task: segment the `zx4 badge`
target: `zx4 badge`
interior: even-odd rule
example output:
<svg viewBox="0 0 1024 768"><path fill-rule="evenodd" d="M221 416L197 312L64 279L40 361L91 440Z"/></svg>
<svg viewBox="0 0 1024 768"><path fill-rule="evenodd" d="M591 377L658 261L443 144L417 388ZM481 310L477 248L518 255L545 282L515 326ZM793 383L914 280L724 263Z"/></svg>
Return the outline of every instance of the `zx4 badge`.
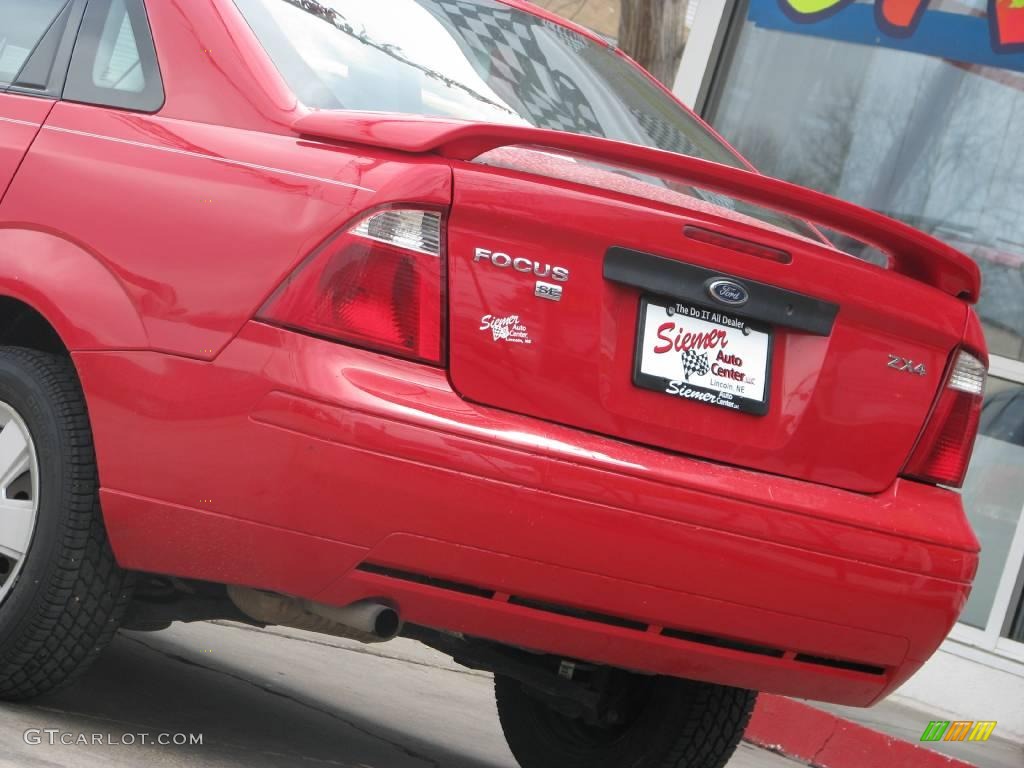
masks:
<svg viewBox="0 0 1024 768"><path fill-rule="evenodd" d="M925 376L927 372L925 364L921 363L916 364L911 360L889 353L889 358L888 367L892 368L896 370L915 374L921 376Z"/></svg>

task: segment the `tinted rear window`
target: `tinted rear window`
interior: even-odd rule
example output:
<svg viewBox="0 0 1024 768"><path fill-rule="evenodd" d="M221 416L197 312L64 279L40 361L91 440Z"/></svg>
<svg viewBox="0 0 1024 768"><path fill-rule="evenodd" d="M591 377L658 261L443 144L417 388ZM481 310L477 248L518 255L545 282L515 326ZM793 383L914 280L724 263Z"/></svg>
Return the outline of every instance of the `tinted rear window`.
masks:
<svg viewBox="0 0 1024 768"><path fill-rule="evenodd" d="M560 25L492 0L322 0L235 0L290 87L304 104L313 108L404 113L529 126L608 138L742 167L737 157L696 119L610 48ZM702 199L809 235L807 226L717 194L693 190Z"/></svg>

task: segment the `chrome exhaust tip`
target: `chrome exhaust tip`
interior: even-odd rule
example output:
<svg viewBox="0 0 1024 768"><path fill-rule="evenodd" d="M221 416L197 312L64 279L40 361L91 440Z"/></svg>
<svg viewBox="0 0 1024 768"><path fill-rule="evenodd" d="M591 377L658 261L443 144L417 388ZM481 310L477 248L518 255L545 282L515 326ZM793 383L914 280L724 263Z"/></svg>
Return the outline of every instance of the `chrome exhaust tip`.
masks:
<svg viewBox="0 0 1024 768"><path fill-rule="evenodd" d="M342 608L319 603L305 602L304 607L309 612L348 627L373 635L383 641L394 639L401 632L402 624L398 611L387 604L373 599L361 601Z"/></svg>
<svg viewBox="0 0 1024 768"><path fill-rule="evenodd" d="M283 626L358 640L367 643L384 642L395 638L402 631L401 617L395 608L379 599L369 599L340 607L244 587L228 586L228 594L232 601L243 613L262 624Z"/></svg>

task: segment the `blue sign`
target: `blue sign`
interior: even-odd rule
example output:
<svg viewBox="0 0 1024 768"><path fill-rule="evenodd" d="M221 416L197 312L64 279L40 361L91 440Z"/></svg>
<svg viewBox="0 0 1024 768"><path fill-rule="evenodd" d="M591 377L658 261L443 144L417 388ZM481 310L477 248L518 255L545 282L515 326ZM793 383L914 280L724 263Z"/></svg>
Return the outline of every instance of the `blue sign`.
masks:
<svg viewBox="0 0 1024 768"><path fill-rule="evenodd" d="M911 35L899 38L885 33L879 27L875 9L871 4L857 3L849 4L827 17L797 20L783 10L778 0L750 0L748 18L756 26L767 29L852 43L898 50L970 64L1024 72L1024 53L1001 53L994 50L989 18L932 10L924 12Z"/></svg>

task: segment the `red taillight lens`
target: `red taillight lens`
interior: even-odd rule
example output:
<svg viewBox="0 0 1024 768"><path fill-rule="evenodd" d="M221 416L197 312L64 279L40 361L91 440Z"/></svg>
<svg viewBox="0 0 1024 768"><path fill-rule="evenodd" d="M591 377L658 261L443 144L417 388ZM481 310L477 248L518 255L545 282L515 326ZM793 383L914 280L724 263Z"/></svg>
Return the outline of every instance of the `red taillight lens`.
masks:
<svg viewBox="0 0 1024 768"><path fill-rule="evenodd" d="M962 487L975 442L984 395L986 369L983 363L965 351L958 351L943 390L921 438L904 472L908 476L928 482L955 487Z"/></svg>
<svg viewBox="0 0 1024 768"><path fill-rule="evenodd" d="M436 210L394 209L373 213L327 244L299 267L258 312L258 319L304 332L432 364L443 363L444 286L443 215Z"/></svg>

